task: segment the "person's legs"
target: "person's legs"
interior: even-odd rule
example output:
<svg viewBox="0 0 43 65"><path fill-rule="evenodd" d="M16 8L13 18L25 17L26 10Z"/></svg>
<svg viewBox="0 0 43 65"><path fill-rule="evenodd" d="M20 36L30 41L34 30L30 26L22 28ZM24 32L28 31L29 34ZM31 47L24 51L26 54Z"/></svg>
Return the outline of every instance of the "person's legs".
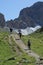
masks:
<svg viewBox="0 0 43 65"><path fill-rule="evenodd" d="M28 45L29 51L31 49L30 46L31 45Z"/></svg>
<svg viewBox="0 0 43 65"><path fill-rule="evenodd" d="M19 35L21 39L21 32Z"/></svg>
<svg viewBox="0 0 43 65"><path fill-rule="evenodd" d="M31 50L30 46L29 45L29 50Z"/></svg>

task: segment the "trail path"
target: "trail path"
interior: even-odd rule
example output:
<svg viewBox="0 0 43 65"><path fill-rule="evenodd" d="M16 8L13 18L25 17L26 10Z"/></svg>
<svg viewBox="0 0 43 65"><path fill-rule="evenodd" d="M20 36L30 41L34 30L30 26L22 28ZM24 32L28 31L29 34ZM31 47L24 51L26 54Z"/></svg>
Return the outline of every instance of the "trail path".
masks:
<svg viewBox="0 0 43 65"><path fill-rule="evenodd" d="M28 48L19 37L18 34L14 33L16 34L11 34L11 35L13 39L19 47L19 48L23 49L21 50L31 56L35 57L37 63L38 62L40 62L40 58L39 60L40 56L31 50L28 49ZM37 64L38 65L39 65L39 64L39 63ZM40 65L42 65L43 65L43 64L41 64Z"/></svg>
<svg viewBox="0 0 43 65"><path fill-rule="evenodd" d="M18 52L16 53L19 54L21 53L19 49L18 49L16 44L13 44L12 40L11 39L12 36L10 34L9 39L9 44L13 53L14 51Z"/></svg>

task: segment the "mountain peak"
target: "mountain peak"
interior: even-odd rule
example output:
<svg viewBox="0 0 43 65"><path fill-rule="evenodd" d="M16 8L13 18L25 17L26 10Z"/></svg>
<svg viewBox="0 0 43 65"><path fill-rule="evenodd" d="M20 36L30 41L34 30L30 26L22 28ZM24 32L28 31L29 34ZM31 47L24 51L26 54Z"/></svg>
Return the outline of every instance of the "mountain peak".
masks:
<svg viewBox="0 0 43 65"><path fill-rule="evenodd" d="M43 6L43 2L39 1L33 4L34 7Z"/></svg>

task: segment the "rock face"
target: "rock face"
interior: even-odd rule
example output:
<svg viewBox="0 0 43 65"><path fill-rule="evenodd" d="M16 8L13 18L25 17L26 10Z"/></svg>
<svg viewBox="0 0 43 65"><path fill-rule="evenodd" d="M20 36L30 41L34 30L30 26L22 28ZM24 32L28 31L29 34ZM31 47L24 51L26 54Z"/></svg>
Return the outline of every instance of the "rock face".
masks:
<svg viewBox="0 0 43 65"><path fill-rule="evenodd" d="M13 25L12 26L18 29L18 28L23 29L25 29L27 27L34 27L38 25L43 26L43 2L38 2L34 4L30 7L25 8L21 10L18 18L14 20L13 20ZM10 23L10 24L8 22L8 26L9 25L12 24L11 20Z"/></svg>
<svg viewBox="0 0 43 65"><path fill-rule="evenodd" d="M0 13L0 27L4 27L5 25L5 20L4 15Z"/></svg>
<svg viewBox="0 0 43 65"><path fill-rule="evenodd" d="M14 28L14 22L11 18L11 20L6 22L6 26L10 28Z"/></svg>

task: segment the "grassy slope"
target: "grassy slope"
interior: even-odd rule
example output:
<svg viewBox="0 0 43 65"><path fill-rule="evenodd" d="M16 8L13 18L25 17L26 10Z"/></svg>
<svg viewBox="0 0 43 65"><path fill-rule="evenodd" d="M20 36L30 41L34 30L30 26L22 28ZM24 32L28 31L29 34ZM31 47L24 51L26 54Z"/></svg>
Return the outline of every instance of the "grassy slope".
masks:
<svg viewBox="0 0 43 65"><path fill-rule="evenodd" d="M8 42L8 38L6 37L8 37L8 33L0 33L0 59L3 60L7 57L10 57L8 56L12 55ZM8 54L8 52L9 52L9 53Z"/></svg>
<svg viewBox="0 0 43 65"><path fill-rule="evenodd" d="M24 59L21 58L24 58L31 62L35 62L35 59L32 57L31 57L24 53L21 54L23 55L18 55L18 54L15 50L13 54L12 51L12 50L10 46L9 45L9 41L8 40L9 38L8 37L9 33L7 32L0 32L0 65L21 65L16 63L19 62L20 62ZM22 65L34 65L34 63L30 63L22 62ZM16 56L16 60L9 60L8 62L9 57L10 58L13 57L15 58ZM13 47L15 42L13 41L12 41L13 46L12 44ZM5 62L5 60L6 60L6 61Z"/></svg>
<svg viewBox="0 0 43 65"><path fill-rule="evenodd" d="M43 57L43 32L36 32L32 34L27 36L22 36L22 39L27 46L27 42L29 38L31 42L31 49L38 54Z"/></svg>

